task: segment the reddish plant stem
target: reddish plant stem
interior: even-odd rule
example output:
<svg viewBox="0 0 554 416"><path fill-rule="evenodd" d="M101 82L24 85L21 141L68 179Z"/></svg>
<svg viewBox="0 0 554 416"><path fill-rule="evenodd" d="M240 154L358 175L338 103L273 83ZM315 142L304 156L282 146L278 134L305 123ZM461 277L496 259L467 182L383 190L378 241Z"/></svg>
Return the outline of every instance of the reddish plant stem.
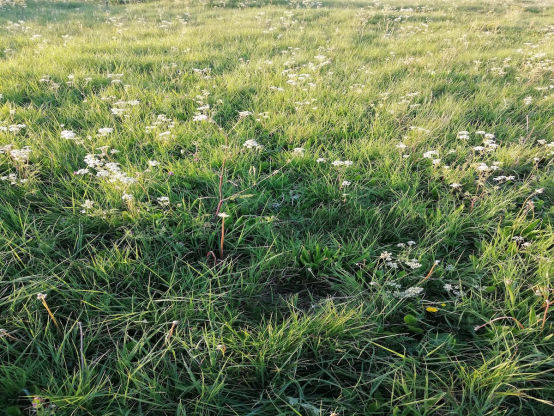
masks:
<svg viewBox="0 0 554 416"><path fill-rule="evenodd" d="M50 317L55 325L55 326L59 328L59 325L56 320L53 314L47 304L45 300L43 299L41 299L41 301L43 305L47 311Z"/></svg>
<svg viewBox="0 0 554 416"><path fill-rule="evenodd" d="M225 218L222 218L221 234L220 245L220 259L223 259L224 250L223 252L224 243L225 227L224 229Z"/></svg>
<svg viewBox="0 0 554 416"><path fill-rule="evenodd" d="M438 263L438 261L434 262L431 268L428 273L423 279L420 283L420 284L426 281L432 274L434 270Z"/></svg>
<svg viewBox="0 0 554 416"><path fill-rule="evenodd" d="M178 321L173 321L167 336L166 339L166 343L168 343L174 332L175 328L178 323Z"/></svg>
<svg viewBox="0 0 554 416"><path fill-rule="evenodd" d="M504 317L499 317L491 320L487 322L486 323L476 327L475 330L476 331L496 321L503 319L510 319L516 322L516 323L521 330L525 329L524 327L516 318L507 316L502 316Z"/></svg>

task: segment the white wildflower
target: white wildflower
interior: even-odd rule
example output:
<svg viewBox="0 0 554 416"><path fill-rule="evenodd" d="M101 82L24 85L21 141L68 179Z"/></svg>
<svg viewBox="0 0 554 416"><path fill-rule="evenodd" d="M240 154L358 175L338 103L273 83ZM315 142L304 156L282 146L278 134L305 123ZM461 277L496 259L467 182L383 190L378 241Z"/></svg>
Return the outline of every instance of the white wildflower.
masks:
<svg viewBox="0 0 554 416"><path fill-rule="evenodd" d="M248 139L250 140L245 141L243 145L243 147L245 147L248 149L255 149L259 150L263 148L263 146L259 144L256 140L252 139Z"/></svg>
<svg viewBox="0 0 554 416"><path fill-rule="evenodd" d="M436 150L432 150L425 152L423 155L424 158L432 159L434 155L435 156L438 156L439 154L440 153Z"/></svg>
<svg viewBox="0 0 554 416"><path fill-rule="evenodd" d="M391 261L392 259L392 255L391 253L387 251L383 251L380 255L380 259L388 261Z"/></svg>
<svg viewBox="0 0 554 416"><path fill-rule="evenodd" d="M71 130L63 130L61 133L61 138L68 139L68 140L73 139L74 139L77 137L76 133Z"/></svg>
<svg viewBox="0 0 554 416"><path fill-rule="evenodd" d="M193 117L193 121L206 121L208 120L208 116L203 114L198 114Z"/></svg>
<svg viewBox="0 0 554 416"><path fill-rule="evenodd" d="M417 287L413 287L409 288L402 292L398 291L394 292L394 296L401 298L408 298L415 297L419 295L423 292L423 288L419 287L415 286Z"/></svg>
<svg viewBox="0 0 554 416"><path fill-rule="evenodd" d="M332 165L337 167L342 166L352 166L353 162L348 160L346 161L336 160L332 162Z"/></svg>
<svg viewBox="0 0 554 416"><path fill-rule="evenodd" d="M420 264L416 259L411 259L411 260L406 262L406 265L412 269L413 270L418 268L422 266L421 262Z"/></svg>
<svg viewBox="0 0 554 416"><path fill-rule="evenodd" d="M80 212L82 213L86 213L88 209L89 210L92 209L94 205L94 201L87 199L86 199L84 203L80 206L83 208Z"/></svg>
<svg viewBox="0 0 554 416"><path fill-rule="evenodd" d="M106 136L112 133L113 132L113 128L107 127L102 128L98 129L98 134L102 136Z"/></svg>
<svg viewBox="0 0 554 416"><path fill-rule="evenodd" d="M157 202L158 202L160 206L165 207L170 205L170 201L169 197L165 196L162 196L157 198Z"/></svg>
<svg viewBox="0 0 554 416"><path fill-rule="evenodd" d="M242 111L240 112L239 113L239 118L241 118L241 119L249 116L253 114L252 112L248 111Z"/></svg>

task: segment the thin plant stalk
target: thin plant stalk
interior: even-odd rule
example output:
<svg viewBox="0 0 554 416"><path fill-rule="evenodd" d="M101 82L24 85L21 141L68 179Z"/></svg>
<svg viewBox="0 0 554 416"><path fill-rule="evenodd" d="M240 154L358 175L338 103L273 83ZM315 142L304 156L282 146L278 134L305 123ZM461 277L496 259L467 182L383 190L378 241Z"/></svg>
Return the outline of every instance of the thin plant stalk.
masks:
<svg viewBox="0 0 554 416"><path fill-rule="evenodd" d="M222 220L221 230L220 247L220 257L222 260L224 253L224 244L225 226L225 217L223 217Z"/></svg>
<svg viewBox="0 0 554 416"><path fill-rule="evenodd" d="M59 325L56 320L45 299L47 295L40 293L37 296L38 299L41 300L42 303L44 307L48 313L51 319L57 328L59 328Z"/></svg>
<svg viewBox="0 0 554 416"><path fill-rule="evenodd" d="M433 264L431 268L427 274L419 284L423 283L424 282L428 279L429 279L433 272L435 268L439 263L439 262L437 259Z"/></svg>
<svg viewBox="0 0 554 416"><path fill-rule="evenodd" d="M475 331L477 331L482 328L496 321L504 319L509 319L515 321L519 328L523 330L525 328L516 318L508 316L505 316L501 317L495 318L489 321L484 324L474 327Z"/></svg>
<svg viewBox="0 0 554 416"><path fill-rule="evenodd" d="M544 329L544 328L546 321L549 308L552 303L548 298L545 302L545 308L542 321L541 330Z"/></svg>
<svg viewBox="0 0 554 416"><path fill-rule="evenodd" d="M172 320L172 324L168 333L166 337L165 343L166 342L167 344L170 340L173 334L176 327L179 322L178 320L174 320L173 322Z"/></svg>

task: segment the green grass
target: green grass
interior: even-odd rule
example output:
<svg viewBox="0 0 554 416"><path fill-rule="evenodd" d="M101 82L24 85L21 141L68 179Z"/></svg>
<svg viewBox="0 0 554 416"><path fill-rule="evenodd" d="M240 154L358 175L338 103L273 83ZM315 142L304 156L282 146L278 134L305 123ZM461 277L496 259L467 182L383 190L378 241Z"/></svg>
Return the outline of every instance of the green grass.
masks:
<svg viewBox="0 0 554 416"><path fill-rule="evenodd" d="M554 6L546 1L346 1L215 1L81 2L0 0L0 357L0 414L89 415L548 415L554 413L554 322L546 304L553 301L554 135ZM219 203L226 214L223 253L220 257L222 218L216 215ZM351 166L333 166L335 160L352 161ZM73 131L76 137L62 138L63 130ZM262 148L242 146L251 139ZM44 294L49 313L37 295ZM201 112L207 121L193 120Z"/></svg>

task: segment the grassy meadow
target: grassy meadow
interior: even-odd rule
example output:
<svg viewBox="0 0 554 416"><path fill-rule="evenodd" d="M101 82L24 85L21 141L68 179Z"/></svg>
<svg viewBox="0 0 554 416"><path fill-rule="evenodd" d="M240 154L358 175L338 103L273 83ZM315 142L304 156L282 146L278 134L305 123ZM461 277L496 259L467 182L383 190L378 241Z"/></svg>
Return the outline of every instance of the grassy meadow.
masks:
<svg viewBox="0 0 554 416"><path fill-rule="evenodd" d="M311 416L396 415L554 415L554 232L554 3L549 1L405 0L214 0L90 1L0 0L0 415L300 415Z"/></svg>

